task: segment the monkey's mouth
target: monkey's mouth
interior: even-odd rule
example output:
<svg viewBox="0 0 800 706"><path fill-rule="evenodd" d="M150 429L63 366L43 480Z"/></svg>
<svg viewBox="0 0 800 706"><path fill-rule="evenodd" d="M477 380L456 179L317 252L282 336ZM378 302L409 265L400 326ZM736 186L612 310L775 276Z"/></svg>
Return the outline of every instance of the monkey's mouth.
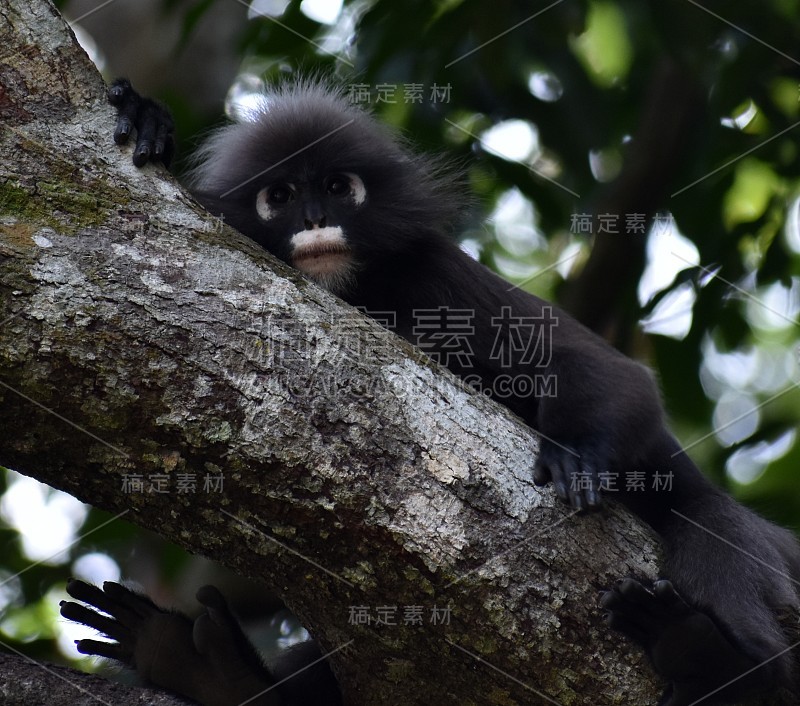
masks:
<svg viewBox="0 0 800 706"><path fill-rule="evenodd" d="M339 272L348 267L352 261L351 250L341 243L329 242L318 242L308 244L297 248L292 255L292 263L294 267L312 277L322 277Z"/></svg>

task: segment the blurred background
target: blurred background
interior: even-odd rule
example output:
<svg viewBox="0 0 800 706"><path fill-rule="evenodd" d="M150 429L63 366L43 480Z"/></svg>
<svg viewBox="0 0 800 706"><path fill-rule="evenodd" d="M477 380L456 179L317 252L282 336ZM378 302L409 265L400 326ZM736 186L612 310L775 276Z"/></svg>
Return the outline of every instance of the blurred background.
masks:
<svg viewBox="0 0 800 706"><path fill-rule="evenodd" d="M178 176L205 130L243 112L263 85L298 75L325 74L423 150L446 154L462 166L475 199L463 227L463 248L515 284L558 303L625 352L650 364L659 378L673 429L702 469L737 498L773 520L796 530L800 522L800 185L800 0L765 0L755 3L679 0L517 1L435 0L76 0L56 3L107 80L127 75L141 93L162 99L175 113L179 149ZM68 575L98 582L123 577L137 581L158 601L193 611L193 592L205 582L218 583L269 650L305 637L301 625L265 591L159 539L10 470L0 469L0 641L33 657L65 662L77 657L71 641L87 634L66 624L57 611Z"/></svg>

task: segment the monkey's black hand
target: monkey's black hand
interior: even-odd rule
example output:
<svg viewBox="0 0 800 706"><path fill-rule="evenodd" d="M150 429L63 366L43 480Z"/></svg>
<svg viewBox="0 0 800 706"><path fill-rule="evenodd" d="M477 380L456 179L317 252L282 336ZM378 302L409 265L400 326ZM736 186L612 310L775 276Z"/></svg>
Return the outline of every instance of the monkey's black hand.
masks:
<svg viewBox="0 0 800 706"><path fill-rule="evenodd" d="M133 162L138 167L144 166L148 161L161 162L168 168L174 154L175 148L173 119L169 111L157 102L143 97L135 91L128 79L116 79L108 90L108 101L117 108L118 116L114 137L115 143L121 145L127 143L132 131L136 130L136 145L133 155Z"/></svg>
<svg viewBox="0 0 800 706"><path fill-rule="evenodd" d="M686 706L697 703L709 705L737 702L750 687L748 674L754 666L753 661L733 646L714 621L706 614L688 605L677 592L670 581L658 580L650 591L636 579L627 578L618 582L616 586L602 595L601 606L608 612L607 621L609 625L638 643L647 651L657 672L670 683L661 699L660 706Z"/></svg>
<svg viewBox="0 0 800 706"><path fill-rule="evenodd" d="M76 641L79 652L113 659L134 668L145 681L190 698L205 706L232 706L246 700L255 706L282 706L285 702L272 687L273 683L218 590L207 585L198 591L197 598L207 609L194 622L182 614L163 610L146 597L113 582L105 582L102 589L72 578L67 585L67 592L71 597L107 614L103 615L89 607L68 601L61 602L61 616L98 630L115 642L86 639Z"/></svg>
<svg viewBox="0 0 800 706"><path fill-rule="evenodd" d="M602 503L600 492L601 486L598 473L600 460L596 453L585 448L576 449L561 445L542 437L534 471L534 483L541 486L552 480L556 493L561 500L568 503L576 510L591 510L598 509Z"/></svg>

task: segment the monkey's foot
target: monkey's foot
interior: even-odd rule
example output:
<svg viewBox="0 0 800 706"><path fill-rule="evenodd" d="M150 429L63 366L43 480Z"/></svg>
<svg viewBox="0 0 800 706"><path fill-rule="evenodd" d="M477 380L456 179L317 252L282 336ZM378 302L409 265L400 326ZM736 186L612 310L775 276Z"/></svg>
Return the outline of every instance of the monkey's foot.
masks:
<svg viewBox="0 0 800 706"><path fill-rule="evenodd" d="M654 668L662 677L670 682L660 702L661 706L686 706L697 703L707 706L737 702L752 685L749 672L756 666L753 660L734 645L711 617L687 604L668 580L658 580L650 590L635 578L625 578L601 596L601 605L607 612L607 623L642 646L651 658Z"/></svg>

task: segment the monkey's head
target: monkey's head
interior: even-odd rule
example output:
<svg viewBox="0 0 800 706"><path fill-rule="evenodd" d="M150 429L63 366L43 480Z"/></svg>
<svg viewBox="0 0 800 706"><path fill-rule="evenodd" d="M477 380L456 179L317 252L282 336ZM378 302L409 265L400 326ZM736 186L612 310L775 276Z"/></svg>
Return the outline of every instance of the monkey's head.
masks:
<svg viewBox="0 0 800 706"><path fill-rule="evenodd" d="M365 111L349 103L339 91L318 82L298 82L265 96L252 121L221 128L200 149L192 180L194 193L207 208L269 251L337 294L345 294L364 273L374 274L412 259L424 257L427 248L434 247L456 227L464 204L457 176L445 174L438 160L416 155Z"/></svg>

